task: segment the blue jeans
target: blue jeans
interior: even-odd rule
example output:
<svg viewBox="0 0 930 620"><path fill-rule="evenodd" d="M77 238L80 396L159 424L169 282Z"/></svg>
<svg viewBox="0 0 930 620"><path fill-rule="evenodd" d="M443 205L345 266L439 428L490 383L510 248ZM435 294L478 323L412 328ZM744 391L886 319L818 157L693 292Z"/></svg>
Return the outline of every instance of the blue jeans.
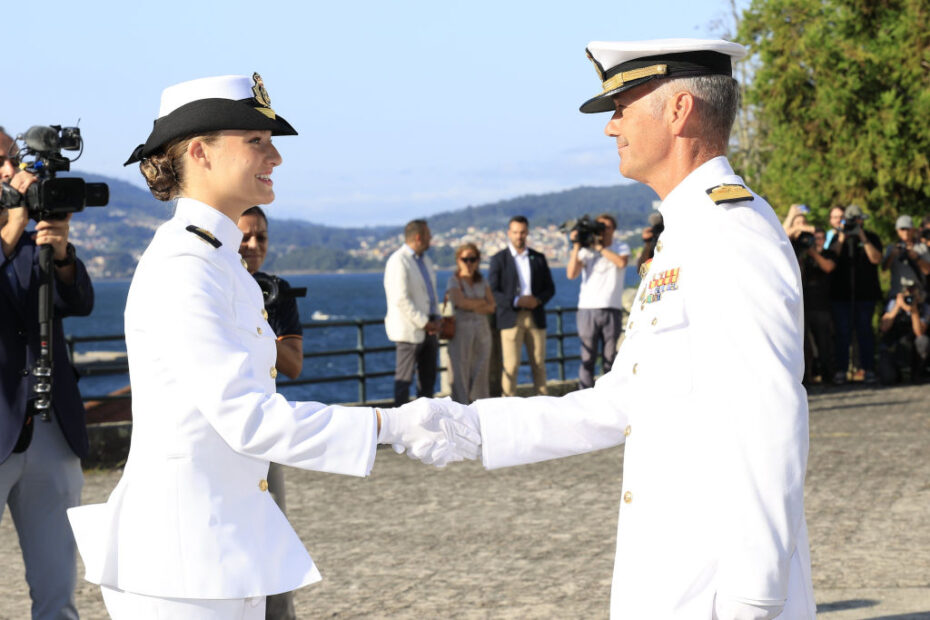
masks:
<svg viewBox="0 0 930 620"><path fill-rule="evenodd" d="M846 372L849 364L849 350L852 331L855 327L859 349L860 362L864 371L874 371L874 338L872 320L876 305L876 301L865 301L843 302L833 301L833 309L836 352L835 356L837 372Z"/></svg>

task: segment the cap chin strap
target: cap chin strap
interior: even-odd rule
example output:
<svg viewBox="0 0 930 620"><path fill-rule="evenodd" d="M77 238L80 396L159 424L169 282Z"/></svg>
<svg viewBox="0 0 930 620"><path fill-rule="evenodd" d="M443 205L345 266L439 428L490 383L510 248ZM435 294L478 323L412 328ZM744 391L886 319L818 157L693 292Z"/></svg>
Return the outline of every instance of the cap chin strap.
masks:
<svg viewBox="0 0 930 620"><path fill-rule="evenodd" d="M602 85L603 89L602 94L606 93L622 86L628 82L646 77L658 75L666 75L669 67L665 64L658 64L619 73L606 80L603 81Z"/></svg>

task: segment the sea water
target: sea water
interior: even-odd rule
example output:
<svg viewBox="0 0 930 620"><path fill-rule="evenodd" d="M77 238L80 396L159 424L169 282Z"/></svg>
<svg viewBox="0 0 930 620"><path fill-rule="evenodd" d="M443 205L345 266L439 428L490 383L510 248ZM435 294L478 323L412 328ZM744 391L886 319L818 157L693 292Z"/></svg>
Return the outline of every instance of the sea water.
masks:
<svg viewBox="0 0 930 620"><path fill-rule="evenodd" d="M390 346L382 322L386 309L382 272L373 273L301 274L283 276L294 287L307 287L307 295L297 300L301 321L325 325L304 330L303 344L305 352L353 349L357 346L357 330L356 326L338 327L325 326L328 322L357 319L373 319L380 322L364 327L365 347ZM130 282L126 280L94 281L95 305L90 317L69 317L64 320L65 334L77 336L122 335L124 310ZM280 390L288 399L327 402L357 402L359 394L357 380L291 386L281 385ZM354 354L305 359L301 378L328 377L358 373L358 356ZM576 307L581 279L568 280L563 267L552 267L556 293L546 308ZM106 394L129 384L128 374L83 377L78 385L85 397ZM368 400L389 399L393 393L393 376L367 379L366 386ZM365 354L366 372L392 371L394 367L394 352ZM77 343L77 353L93 351L125 351L124 341ZM576 337L564 338L563 355L578 356L579 345ZM576 332L574 312L563 314L562 332ZM450 276L450 271L439 271L436 276L440 300ZM565 362L565 378L577 378L578 361ZM627 267L626 287L638 285L638 275L634 267ZM558 378L558 363L552 362L546 365L548 379ZM532 382L528 367L522 366L518 380L521 384ZM557 356L557 342L551 338L547 344L547 357ZM553 334L556 328L555 315L548 316L548 333ZM279 375L279 384L287 379Z"/></svg>

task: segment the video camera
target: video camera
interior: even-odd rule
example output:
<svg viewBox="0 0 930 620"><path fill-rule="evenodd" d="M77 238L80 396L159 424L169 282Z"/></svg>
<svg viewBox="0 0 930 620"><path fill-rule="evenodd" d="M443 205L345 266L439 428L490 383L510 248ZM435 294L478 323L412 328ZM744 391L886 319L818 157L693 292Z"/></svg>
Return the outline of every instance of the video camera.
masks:
<svg viewBox="0 0 930 620"><path fill-rule="evenodd" d="M644 230L648 230L652 239L656 239L664 230L664 219L660 212L654 212L649 215L648 219L649 227Z"/></svg>
<svg viewBox="0 0 930 620"><path fill-rule="evenodd" d="M859 217L851 217L843 220L842 227L843 225L842 231L848 236L858 236L861 230L863 218Z"/></svg>
<svg viewBox="0 0 930 620"><path fill-rule="evenodd" d="M70 164L81 156L83 149L83 140L78 127L44 126L34 126L16 138L23 144L19 154L25 159L19 167L37 176L38 180L26 190L25 196L4 182L0 194L0 207L15 208L25 203L30 217L36 221L58 219L63 219L67 214L82 211L85 206L106 206L109 198L109 189L105 183L88 183L77 177L56 178L57 172L70 170ZM61 154L62 150L81 151L76 158L69 159ZM33 159L27 162L28 156Z"/></svg>
<svg viewBox="0 0 930 620"><path fill-rule="evenodd" d="M592 219L586 214L576 220L571 220L567 221L560 226L560 231L567 233L576 232L575 240L581 247L586 248L592 245L595 237L603 235L606 228L605 223Z"/></svg>
<svg viewBox="0 0 930 620"><path fill-rule="evenodd" d="M815 237L813 233L807 232L806 231L800 233L795 241L796 245L801 253L805 252L815 245Z"/></svg>
<svg viewBox="0 0 930 620"><path fill-rule="evenodd" d="M267 274L262 272L256 272L252 275L261 289L264 301L265 308L268 309L280 300L288 299L292 298L305 297L307 293L307 287L294 288L281 286L281 279L276 276Z"/></svg>

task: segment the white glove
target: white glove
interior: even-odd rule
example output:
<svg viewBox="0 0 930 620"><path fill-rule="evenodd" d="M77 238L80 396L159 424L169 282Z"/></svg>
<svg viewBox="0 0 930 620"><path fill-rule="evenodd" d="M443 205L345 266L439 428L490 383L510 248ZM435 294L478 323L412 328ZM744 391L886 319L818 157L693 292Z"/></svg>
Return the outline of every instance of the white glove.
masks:
<svg viewBox="0 0 930 620"><path fill-rule="evenodd" d="M450 462L477 458L479 453L480 435L477 425L477 414L473 414L474 421L470 418L466 407L452 402L449 398L438 400L420 398L399 408L381 409L381 429L378 439L379 443L392 445L399 454L406 450L410 457L441 468Z"/></svg>
<svg viewBox="0 0 930 620"><path fill-rule="evenodd" d="M456 454L462 459L474 460L480 457L481 453L480 446L481 442L480 419L477 411L470 406L464 405L445 397L444 399L430 400L430 406L439 409L451 428L453 436L453 443Z"/></svg>

